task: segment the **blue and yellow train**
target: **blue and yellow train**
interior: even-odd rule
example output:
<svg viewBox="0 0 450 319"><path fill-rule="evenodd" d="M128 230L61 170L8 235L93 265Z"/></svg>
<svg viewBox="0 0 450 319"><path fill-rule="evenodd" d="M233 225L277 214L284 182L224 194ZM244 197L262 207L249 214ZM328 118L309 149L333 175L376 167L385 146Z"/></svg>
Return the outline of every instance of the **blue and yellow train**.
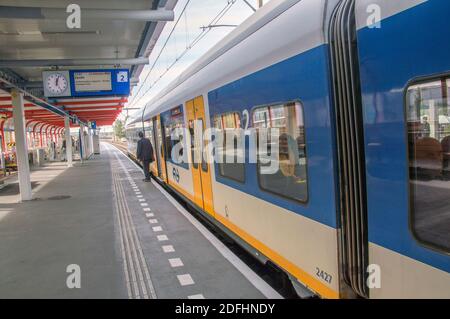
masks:
<svg viewBox="0 0 450 319"><path fill-rule="evenodd" d="M270 261L286 272L300 293L307 290L325 298L450 298L450 30L449 23L450 1L443 0L272 0L205 55L145 107L127 126L129 153L134 155L137 132L144 130L157 150L157 159L152 168L155 176L263 261ZM260 165L248 162L248 154L243 152L246 162L233 164L207 163L176 164L169 155L174 142L170 137L171 129L182 127L190 129L195 120L202 121L204 129L212 127L222 130L241 128L277 128L297 142L286 147L296 149L280 154L280 170L275 174L263 175ZM187 155L193 156L202 142L195 133Z"/></svg>

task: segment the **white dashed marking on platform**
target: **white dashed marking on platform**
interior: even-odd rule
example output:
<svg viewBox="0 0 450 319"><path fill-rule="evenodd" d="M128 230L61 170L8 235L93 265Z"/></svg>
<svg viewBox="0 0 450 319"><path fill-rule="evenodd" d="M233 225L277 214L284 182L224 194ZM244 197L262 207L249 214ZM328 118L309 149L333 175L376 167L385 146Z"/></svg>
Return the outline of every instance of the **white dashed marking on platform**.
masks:
<svg viewBox="0 0 450 319"><path fill-rule="evenodd" d="M167 236L168 235L158 235L157 237L158 241L167 241L169 240Z"/></svg>
<svg viewBox="0 0 450 319"><path fill-rule="evenodd" d="M190 274L186 274L182 275L178 275L177 277L181 285L182 286L193 285L195 283Z"/></svg>
<svg viewBox="0 0 450 319"><path fill-rule="evenodd" d="M184 265L181 259L179 258L172 258L174 259L169 259L169 262L172 268L180 267L184 266Z"/></svg>
<svg viewBox="0 0 450 319"><path fill-rule="evenodd" d="M140 198L144 197L142 196L144 195L138 195L135 197Z"/></svg>
<svg viewBox="0 0 450 319"><path fill-rule="evenodd" d="M158 222L158 220L156 219L150 219L149 222L151 224L157 224Z"/></svg>
<svg viewBox="0 0 450 319"><path fill-rule="evenodd" d="M138 199L139 202L145 202L147 200L143 199Z"/></svg>
<svg viewBox="0 0 450 319"><path fill-rule="evenodd" d="M154 214L152 213L146 213L146 217L149 218L154 217Z"/></svg>
<svg viewBox="0 0 450 319"><path fill-rule="evenodd" d="M143 207L148 206L148 204L146 203L141 203L142 208Z"/></svg>
<svg viewBox="0 0 450 319"><path fill-rule="evenodd" d="M152 210L149 208L143 208L143 211L147 212Z"/></svg>
<svg viewBox="0 0 450 319"><path fill-rule="evenodd" d="M152 228L154 232L161 232L162 231L162 227L161 226L157 226Z"/></svg>
<svg viewBox="0 0 450 319"><path fill-rule="evenodd" d="M175 250L173 246L171 245L165 245L167 246L162 246L163 251L166 253L175 252Z"/></svg>
<svg viewBox="0 0 450 319"><path fill-rule="evenodd" d="M225 258L248 280L267 298L272 299L280 299L283 297L271 287L232 252L221 242L204 226L198 221L179 203L158 184L154 181L152 181L152 185L158 189L177 209L189 221L217 250ZM136 172L142 172L142 169L123 152L113 145L110 145L125 157L130 163L136 167ZM136 181L141 177L135 177Z"/></svg>

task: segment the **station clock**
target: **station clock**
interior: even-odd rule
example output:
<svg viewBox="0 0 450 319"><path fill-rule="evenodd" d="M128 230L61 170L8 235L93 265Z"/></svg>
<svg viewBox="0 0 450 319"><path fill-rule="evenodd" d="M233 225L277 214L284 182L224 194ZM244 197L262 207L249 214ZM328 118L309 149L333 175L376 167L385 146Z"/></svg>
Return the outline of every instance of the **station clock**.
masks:
<svg viewBox="0 0 450 319"><path fill-rule="evenodd" d="M44 92L46 97L67 97L71 95L69 71L44 71L43 74L43 80Z"/></svg>

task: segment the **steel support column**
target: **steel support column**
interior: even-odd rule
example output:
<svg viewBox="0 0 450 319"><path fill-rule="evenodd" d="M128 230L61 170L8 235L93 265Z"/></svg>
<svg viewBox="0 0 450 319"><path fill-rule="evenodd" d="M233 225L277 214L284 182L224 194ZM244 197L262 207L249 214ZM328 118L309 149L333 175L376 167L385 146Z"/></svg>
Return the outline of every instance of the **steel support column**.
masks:
<svg viewBox="0 0 450 319"><path fill-rule="evenodd" d="M69 117L65 117L65 131L66 151L66 155L68 167L73 167L72 154L72 141L70 131L70 119Z"/></svg>
<svg viewBox="0 0 450 319"><path fill-rule="evenodd" d="M18 168L20 196L22 201L31 200L32 198L32 192L30 176L30 170L28 156L28 152L26 140L24 106L24 98L22 93L14 89L11 93L12 99L14 124L16 148L16 155Z"/></svg>

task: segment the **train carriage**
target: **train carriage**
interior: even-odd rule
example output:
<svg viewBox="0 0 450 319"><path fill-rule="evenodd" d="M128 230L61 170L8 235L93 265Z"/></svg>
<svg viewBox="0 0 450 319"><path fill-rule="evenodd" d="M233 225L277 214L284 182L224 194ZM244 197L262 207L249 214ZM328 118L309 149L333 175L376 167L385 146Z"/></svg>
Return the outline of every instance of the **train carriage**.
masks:
<svg viewBox="0 0 450 319"><path fill-rule="evenodd" d="M205 55L155 98L126 127L132 137L138 128L145 130L155 147L157 160L152 169L159 179L263 262L270 261L286 272L300 296L306 296L311 292L325 298L379 298L450 297L450 97L450 44L447 40L450 35L446 15L450 10L450 2L443 0L272 0ZM263 164L249 162L249 137L245 137L246 148L234 156L243 160L228 164L191 161L205 145L201 133L208 128L223 130L246 129L263 130L279 129L279 170L273 174L262 174ZM181 137L172 139L171 130L184 127L191 133L183 140L188 163L179 164L171 158L171 150ZM129 140L130 154L134 151L135 138ZM193 126L201 122L200 131Z"/></svg>

